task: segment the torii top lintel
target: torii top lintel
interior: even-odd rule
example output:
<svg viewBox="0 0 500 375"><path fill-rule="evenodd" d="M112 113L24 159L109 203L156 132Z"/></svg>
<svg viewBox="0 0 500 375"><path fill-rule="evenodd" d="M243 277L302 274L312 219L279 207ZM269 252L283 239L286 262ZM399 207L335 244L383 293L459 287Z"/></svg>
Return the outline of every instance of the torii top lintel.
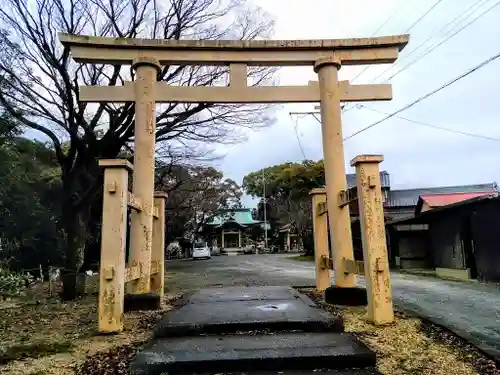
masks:
<svg viewBox="0 0 500 375"><path fill-rule="evenodd" d="M70 48L75 61L83 63L130 64L138 57L146 56L155 58L162 64L197 65L226 65L232 63L243 63L247 65L280 66L288 66L311 65L322 58L331 56L333 52L343 65L351 65L391 63L397 59L398 54L406 45L409 39L409 35L402 35L366 38L311 40L179 40L112 38L67 34L61 33L60 40L63 45Z"/></svg>

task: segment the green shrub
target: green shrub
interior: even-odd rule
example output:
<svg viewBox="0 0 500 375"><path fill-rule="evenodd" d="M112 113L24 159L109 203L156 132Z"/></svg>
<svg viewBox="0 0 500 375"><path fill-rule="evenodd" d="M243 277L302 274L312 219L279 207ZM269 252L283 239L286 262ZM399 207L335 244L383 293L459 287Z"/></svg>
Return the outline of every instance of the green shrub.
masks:
<svg viewBox="0 0 500 375"><path fill-rule="evenodd" d="M0 264L0 297L9 297L21 295L22 293L33 279L31 275L24 273L16 273L10 270L6 267Z"/></svg>

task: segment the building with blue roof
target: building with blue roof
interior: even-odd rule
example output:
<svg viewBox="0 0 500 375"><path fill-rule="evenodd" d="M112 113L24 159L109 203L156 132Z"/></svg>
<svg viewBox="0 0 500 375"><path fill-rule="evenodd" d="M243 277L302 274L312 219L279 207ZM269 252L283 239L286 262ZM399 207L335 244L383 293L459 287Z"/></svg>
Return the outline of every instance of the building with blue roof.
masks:
<svg viewBox="0 0 500 375"><path fill-rule="evenodd" d="M253 219L251 208L234 208L232 209L226 209L218 211L214 215L207 219L205 223L200 230L202 236L213 246L217 246L223 249L241 249L250 244L251 240L252 234L259 233L263 234L265 229L264 222ZM266 222L267 230L270 230L270 225Z"/></svg>

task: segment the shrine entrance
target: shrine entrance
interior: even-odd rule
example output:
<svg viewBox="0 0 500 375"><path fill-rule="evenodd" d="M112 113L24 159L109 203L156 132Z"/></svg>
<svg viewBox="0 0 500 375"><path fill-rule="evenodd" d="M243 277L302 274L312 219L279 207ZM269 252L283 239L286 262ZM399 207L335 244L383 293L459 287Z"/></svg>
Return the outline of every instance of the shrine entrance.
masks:
<svg viewBox="0 0 500 375"><path fill-rule="evenodd" d="M350 224L349 208L345 201L347 187L342 135L340 103L392 99L391 84L350 85L348 81L338 81L338 71L342 65L359 65L393 63L409 40L407 35L370 38L348 39L277 41L270 40L240 41L155 40L107 38L61 34L59 39L65 47L69 47L74 60L81 63L131 65L136 73L136 79L121 86L81 86L79 100L85 102L135 102L135 151L133 168L128 162L119 160L101 160L100 165L105 169L99 304L99 332L120 332L123 328L123 313L125 288L129 294L143 295L154 291L162 298L164 283L164 195L154 195L156 103L192 102L237 104L246 103L321 103L321 112L326 188L315 200L314 212L321 210L318 217L327 213L333 251L333 259L328 258L335 271L336 287L349 288L356 286L356 273L348 265L354 260ZM162 65L229 65L230 83L228 87L172 86L156 80L157 74ZM247 66L312 66L320 79L302 86L263 86L247 87ZM386 296L390 291L388 263L383 261L383 249L373 264L374 270L367 279L368 290L387 286L385 295L376 294L378 306L382 306L385 316L382 320L392 320L392 300ZM364 178L358 181L358 187L373 189L378 182L370 174L366 174L364 164L380 162L364 157L354 163ZM126 219L127 205L133 209L131 225L130 255L129 264L125 266ZM326 225L321 228L315 223L316 252L328 254L328 242L323 241ZM362 227L367 231L365 247L380 246L379 242L370 240L373 230L378 223L369 218ZM360 206L373 204L378 197L371 195L360 201ZM132 193L128 192L128 171L133 171ZM376 283L375 288L370 287L372 275Z"/></svg>

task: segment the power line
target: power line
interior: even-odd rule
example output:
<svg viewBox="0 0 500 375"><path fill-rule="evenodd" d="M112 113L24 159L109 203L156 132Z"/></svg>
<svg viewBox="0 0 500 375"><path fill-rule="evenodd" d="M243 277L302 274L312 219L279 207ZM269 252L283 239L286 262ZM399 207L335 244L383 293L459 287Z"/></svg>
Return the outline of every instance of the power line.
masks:
<svg viewBox="0 0 500 375"><path fill-rule="evenodd" d="M442 41L438 44L424 52L424 53L420 55L414 60L389 77L383 82L387 82L402 72L407 69L421 59L426 56L437 48L472 24L474 22L483 16L497 6L500 5L500 1L499 1L475 18L451 35L447 38Z"/></svg>
<svg viewBox="0 0 500 375"><path fill-rule="evenodd" d="M480 69L500 57L500 52L464 73L450 81L419 98L396 111L377 121L357 131L344 139L344 141L349 139L389 119L410 108L440 91L458 81L476 71Z"/></svg>
<svg viewBox="0 0 500 375"><path fill-rule="evenodd" d="M417 47L413 49L406 55L402 59L406 60L428 42L433 39L436 35L440 33L454 23L458 19L468 12L478 4L484 2L480 7L486 4L489 0L477 0L476 2L463 11L452 20L450 21L442 27L435 33L430 36L424 41L420 43ZM398 65L397 63L390 66L377 76L368 83L373 83L373 82ZM458 25L465 20L471 16L471 13L462 20L458 24ZM445 36L454 29L452 29L447 32L443 35ZM477 10L475 10L472 13L473 13Z"/></svg>
<svg viewBox="0 0 500 375"><path fill-rule="evenodd" d="M375 36L385 25L389 23L389 21L400 11L400 7L393 12L391 14L372 34L372 36Z"/></svg>
<svg viewBox="0 0 500 375"><path fill-rule="evenodd" d="M375 36L392 18L400 11L400 7L393 12L391 14L372 34L371 37ZM366 71L369 67L370 66L367 66L357 75L351 80L351 84L353 82Z"/></svg>
<svg viewBox="0 0 500 375"><path fill-rule="evenodd" d="M403 34L406 34L423 20L437 5L443 1L444 0L437 0L430 8L412 24L407 28ZM368 65L358 74L350 81L352 83L363 74L370 68L370 65ZM376 34L397 12L396 10L375 32L372 36ZM349 108L345 108L346 111Z"/></svg>
<svg viewBox="0 0 500 375"><path fill-rule="evenodd" d="M464 132L457 130L439 126L420 121L415 120L411 119L401 116L395 115L393 117L408 121L417 124L449 132L457 134L489 140L496 141L500 142L500 138L491 137L473 133ZM375 112L386 115L390 113L371 108L361 104L356 106L359 108L366 109Z"/></svg>
<svg viewBox="0 0 500 375"><path fill-rule="evenodd" d="M307 160L302 143L301 142L298 132L298 120L300 117L304 117L306 115L300 116L299 114L295 120L294 128L296 137L302 154L303 156L303 160ZM292 117L292 113L290 113L290 117Z"/></svg>
<svg viewBox="0 0 500 375"><path fill-rule="evenodd" d="M437 5L443 1L444 0L438 0L419 18L411 25L410 25L404 33L405 34L407 33L428 15Z"/></svg>

